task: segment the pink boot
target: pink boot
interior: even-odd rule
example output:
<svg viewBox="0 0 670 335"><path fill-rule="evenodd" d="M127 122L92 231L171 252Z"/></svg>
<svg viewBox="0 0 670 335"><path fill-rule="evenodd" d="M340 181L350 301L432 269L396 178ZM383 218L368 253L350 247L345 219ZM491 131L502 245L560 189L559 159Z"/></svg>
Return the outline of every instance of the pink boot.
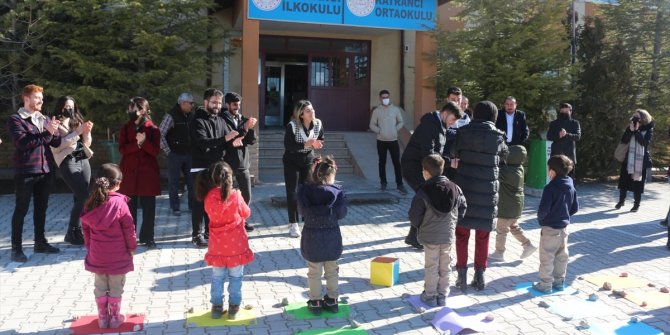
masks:
<svg viewBox="0 0 670 335"><path fill-rule="evenodd" d="M109 313L110 313L109 326L111 328L118 328L123 324L125 320L125 316L122 314L120 314L121 303L122 297L108 297Z"/></svg>
<svg viewBox="0 0 670 335"><path fill-rule="evenodd" d="M109 319L108 300L108 296L103 296L95 298L98 310L98 322L99 328L109 328Z"/></svg>

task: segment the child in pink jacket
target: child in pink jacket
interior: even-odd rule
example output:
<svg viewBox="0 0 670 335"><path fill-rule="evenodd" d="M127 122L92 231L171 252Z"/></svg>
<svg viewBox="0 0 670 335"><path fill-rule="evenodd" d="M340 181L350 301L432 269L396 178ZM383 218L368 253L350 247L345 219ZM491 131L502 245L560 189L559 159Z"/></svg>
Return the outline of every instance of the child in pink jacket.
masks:
<svg viewBox="0 0 670 335"><path fill-rule="evenodd" d="M114 164L108 163L102 165L85 205L81 218L83 234L87 253L85 260L85 269L95 274L94 293L98 309L98 323L100 328L119 328L126 318L120 313L121 298L125 281L126 273L134 270L133 257L137 244L134 223L128 207L128 197L116 192L121 184L122 174L118 166Z"/></svg>

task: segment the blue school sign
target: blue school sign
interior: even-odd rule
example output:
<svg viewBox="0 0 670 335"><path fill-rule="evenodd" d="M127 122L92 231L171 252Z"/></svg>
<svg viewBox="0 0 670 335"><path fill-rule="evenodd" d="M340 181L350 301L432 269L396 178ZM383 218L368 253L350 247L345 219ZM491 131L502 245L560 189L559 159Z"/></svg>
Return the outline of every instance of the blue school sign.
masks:
<svg viewBox="0 0 670 335"><path fill-rule="evenodd" d="M437 0L248 0L248 18L251 19L322 24L355 26L424 31L434 29L436 25L436 18Z"/></svg>

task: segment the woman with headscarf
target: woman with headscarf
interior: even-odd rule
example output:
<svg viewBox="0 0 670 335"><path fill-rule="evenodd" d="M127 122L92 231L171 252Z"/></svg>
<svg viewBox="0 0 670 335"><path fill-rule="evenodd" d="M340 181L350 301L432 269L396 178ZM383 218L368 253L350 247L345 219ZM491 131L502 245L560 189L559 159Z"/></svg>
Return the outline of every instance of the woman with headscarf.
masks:
<svg viewBox="0 0 670 335"><path fill-rule="evenodd" d="M627 127L621 139L621 143L629 143L628 152L621 166L618 187L620 191L618 203L614 207L619 210L624 204L628 191L633 192L634 198L634 204L630 211L637 212L639 208L647 174L647 169L651 168L652 164L648 148L652 140L654 128L654 121L648 111L641 109L637 109L633 114Z"/></svg>

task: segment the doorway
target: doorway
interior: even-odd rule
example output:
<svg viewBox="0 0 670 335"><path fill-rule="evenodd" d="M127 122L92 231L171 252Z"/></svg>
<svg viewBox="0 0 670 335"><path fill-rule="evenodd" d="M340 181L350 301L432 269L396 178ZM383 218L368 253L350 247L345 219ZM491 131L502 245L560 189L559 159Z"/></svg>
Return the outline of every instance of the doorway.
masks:
<svg viewBox="0 0 670 335"><path fill-rule="evenodd" d="M284 127L290 120L294 105L300 100L307 99L308 95L307 89L308 81L308 69L306 63L296 63L266 62L264 74L265 82L264 94L265 98L264 109L264 123L265 127Z"/></svg>

